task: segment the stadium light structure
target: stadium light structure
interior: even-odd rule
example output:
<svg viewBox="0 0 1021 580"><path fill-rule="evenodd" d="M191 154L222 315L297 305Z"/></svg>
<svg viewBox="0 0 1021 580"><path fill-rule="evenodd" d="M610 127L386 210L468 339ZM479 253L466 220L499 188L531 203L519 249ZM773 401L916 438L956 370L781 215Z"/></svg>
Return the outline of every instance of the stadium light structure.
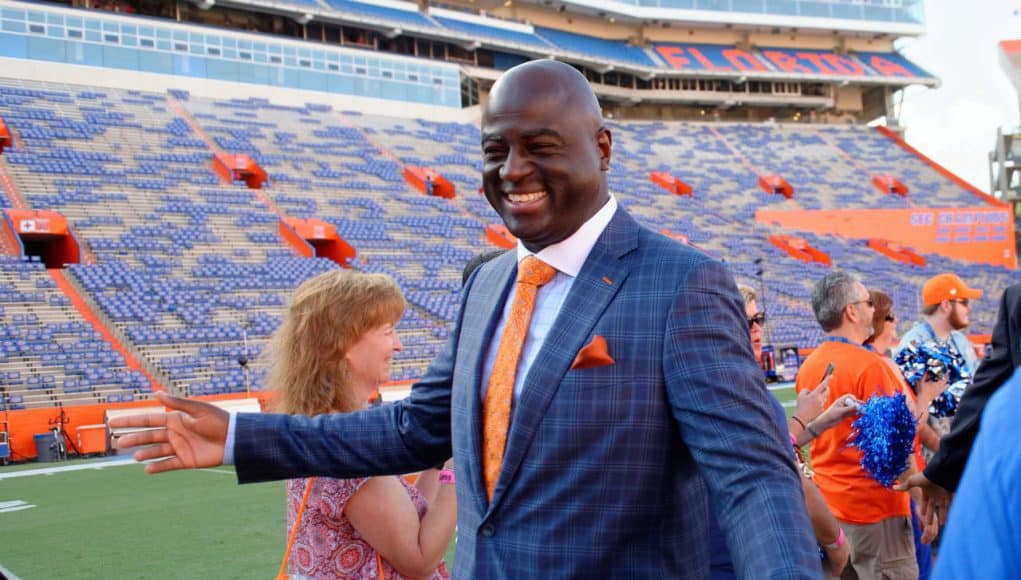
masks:
<svg viewBox="0 0 1021 580"><path fill-rule="evenodd" d="M1021 126L1007 129L998 128L995 142L989 157L990 194L1000 200L1010 204L1014 215L1016 232L1015 238L1021 248L1021 236L1017 232L1021 231ZM1004 40L999 43L999 61L1003 71L1019 95L1021 95L1021 40Z"/></svg>
<svg viewBox="0 0 1021 580"><path fill-rule="evenodd" d="M1008 129L998 128L995 142L992 150L989 155L990 192L995 197L1001 200L1015 203L1021 200L1021 126Z"/></svg>

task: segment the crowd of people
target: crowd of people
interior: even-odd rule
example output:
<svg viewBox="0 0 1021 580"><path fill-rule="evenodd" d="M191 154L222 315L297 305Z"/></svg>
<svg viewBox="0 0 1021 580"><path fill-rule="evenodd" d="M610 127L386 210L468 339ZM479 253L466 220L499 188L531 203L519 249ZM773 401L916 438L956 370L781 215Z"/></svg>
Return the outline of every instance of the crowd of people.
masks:
<svg viewBox="0 0 1021 580"><path fill-rule="evenodd" d="M1015 528L1002 511L1015 508L1010 486L1021 470L997 471L973 460L1015 453L980 435L972 462L967 462L983 410L1020 361L1021 285L1005 291L990 358L978 365L969 344L957 338L979 293L948 273L923 287L924 319L899 341L891 297L838 269L816 282L811 307L827 338L805 360L796 379L796 408L790 419L766 387L760 365L764 319L753 290L737 286L724 264L639 226L607 189L613 141L588 82L570 65L544 59L512 67L493 86L482 117L483 190L487 199L519 241L517 249L477 259L468 272L450 340L405 400L369 408L369 395L389 377L390 358L401 346L394 329L405 304L395 283L385 277L348 271L322 274L299 287L268 352L280 413L232 414L205 403L157 394L173 412L114 419L113 427L151 427L121 438L120 447L148 445L135 453L150 473L233 463L241 483L288 479L288 543L281 573L293 577L446 577L441 558L456 525L457 543L453 575L460 578L927 578L934 558L927 547L938 535L955 489L959 492L935 573L938 578L1012 578ZM858 408L873 396L902 394L918 427L913 452L896 487L886 487L864 473L859 451L847 445ZM958 354L974 383L950 394L959 398L953 422L929 418L930 407L953 386L933 372L909 382L890 356L916 341L935 341ZM955 515L963 503L991 528L976 551ZM988 405L1004 431L1020 378ZM987 498L979 488L992 476L1003 488ZM418 471L416 484L394 476ZM979 555L998 548L999 559Z"/></svg>

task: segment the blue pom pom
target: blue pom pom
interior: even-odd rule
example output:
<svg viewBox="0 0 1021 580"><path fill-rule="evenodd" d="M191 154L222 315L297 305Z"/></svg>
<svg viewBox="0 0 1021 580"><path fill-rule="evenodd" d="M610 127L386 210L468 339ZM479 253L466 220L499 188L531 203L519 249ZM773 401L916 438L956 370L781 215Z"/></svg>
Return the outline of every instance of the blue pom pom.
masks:
<svg viewBox="0 0 1021 580"><path fill-rule="evenodd" d="M920 381L927 372L935 378L946 378L949 385L966 385L970 378L963 355L957 351L952 342L942 344L932 341L919 343L914 342L897 353L895 360L905 379L917 393ZM950 417L955 414L959 400L959 395L955 394L954 389L948 389L933 401L928 410L933 417Z"/></svg>
<svg viewBox="0 0 1021 580"><path fill-rule="evenodd" d="M912 452L915 433L915 419L907 405L905 395L899 393L892 396L873 395L859 410L860 417L852 424L854 430L852 445L862 451L861 465L867 474L885 487L889 487L906 468L908 459Z"/></svg>

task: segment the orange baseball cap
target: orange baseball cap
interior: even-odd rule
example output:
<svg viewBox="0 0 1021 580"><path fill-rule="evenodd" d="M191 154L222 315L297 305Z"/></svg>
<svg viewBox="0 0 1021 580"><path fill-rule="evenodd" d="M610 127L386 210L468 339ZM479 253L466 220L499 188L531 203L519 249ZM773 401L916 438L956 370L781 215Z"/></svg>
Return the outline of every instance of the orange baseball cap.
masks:
<svg viewBox="0 0 1021 580"><path fill-rule="evenodd" d="M922 299L924 307L938 304L945 300L962 299L975 300L983 295L983 290L968 287L957 275L950 273L945 273L933 277L926 281L922 289Z"/></svg>

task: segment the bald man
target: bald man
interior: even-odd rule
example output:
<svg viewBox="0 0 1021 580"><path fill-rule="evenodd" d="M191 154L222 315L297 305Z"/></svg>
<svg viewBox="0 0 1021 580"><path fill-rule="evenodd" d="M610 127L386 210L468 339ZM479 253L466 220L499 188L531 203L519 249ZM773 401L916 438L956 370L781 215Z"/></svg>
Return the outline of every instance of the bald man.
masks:
<svg viewBox="0 0 1021 580"><path fill-rule="evenodd" d="M241 483L318 475L343 478L410 472L455 458L459 521L455 576L463 578L709 578L708 520L710 508L718 514L740 578L820 578L821 567L784 428L777 419L752 352L741 298L724 265L638 225L607 190L612 140L591 87L576 69L555 61L533 61L508 70L494 85L482 118L483 183L487 199L519 241L518 248L482 265L468 280L450 340L405 401L357 413L310 418L263 414L227 415L201 403L161 397L180 413L120 420L114 425L166 427L122 438L122 446L157 442L137 458L171 457L146 468L153 472L234 462ZM533 271L537 259L550 273L537 288L520 271ZM513 334L519 336L515 349L504 345ZM510 408L501 424L498 410Z"/></svg>

